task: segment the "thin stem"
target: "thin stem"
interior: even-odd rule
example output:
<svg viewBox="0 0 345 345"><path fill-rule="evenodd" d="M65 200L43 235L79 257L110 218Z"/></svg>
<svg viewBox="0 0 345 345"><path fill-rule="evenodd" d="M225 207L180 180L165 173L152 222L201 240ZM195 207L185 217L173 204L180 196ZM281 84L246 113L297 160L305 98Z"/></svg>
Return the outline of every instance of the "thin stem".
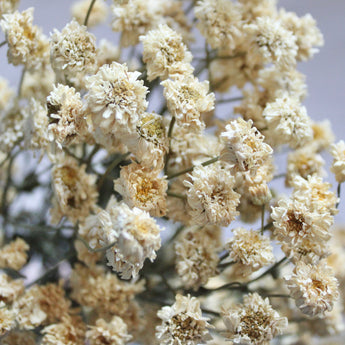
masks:
<svg viewBox="0 0 345 345"><path fill-rule="evenodd" d="M165 157L164 173L167 174L168 164L170 159L170 155L171 139L174 126L176 119L174 115L171 119L169 126L168 133L169 146L169 150Z"/></svg>
<svg viewBox="0 0 345 345"><path fill-rule="evenodd" d="M126 154L121 155L110 164L102 176L101 176L99 181L97 185L98 189L99 190L102 186L106 178L111 171L127 157L130 153L131 152L127 152Z"/></svg>
<svg viewBox="0 0 345 345"><path fill-rule="evenodd" d="M264 227L265 213L265 204L262 205L261 214L261 235L263 235L265 226Z"/></svg>
<svg viewBox="0 0 345 345"><path fill-rule="evenodd" d="M222 263L218 264L217 268L222 269L224 269L237 263L235 262L237 261L229 261L231 262Z"/></svg>
<svg viewBox="0 0 345 345"><path fill-rule="evenodd" d="M196 167L194 166L193 166L181 171L174 174L172 174L167 177L168 179L172 179L179 176L187 173L193 171L193 169ZM218 161L220 157L218 156L202 163L200 164L203 166L207 166Z"/></svg>
<svg viewBox="0 0 345 345"><path fill-rule="evenodd" d="M17 155L13 155L10 159L9 164L7 168L7 173L5 186L2 194L1 203L1 213L4 218L4 222L3 224L4 226L7 222L8 210L7 202L7 198L8 190L9 190L12 179L11 178L11 172L14 160L14 159L16 156Z"/></svg>
<svg viewBox="0 0 345 345"><path fill-rule="evenodd" d="M171 119L169 126L168 133L168 138L170 139L172 136L173 129L176 121L176 119L174 115Z"/></svg>
<svg viewBox="0 0 345 345"><path fill-rule="evenodd" d="M282 174L278 174L273 177L273 180L281 178L286 177L286 173L280 173Z"/></svg>
<svg viewBox="0 0 345 345"><path fill-rule="evenodd" d="M80 160L80 158L70 151L67 147L63 147L63 151L67 154L72 157L78 161Z"/></svg>
<svg viewBox="0 0 345 345"><path fill-rule="evenodd" d="M22 72L18 88L18 98L20 98L21 97L22 87L26 71L26 70L25 66L22 71Z"/></svg>
<svg viewBox="0 0 345 345"><path fill-rule="evenodd" d="M167 195L173 197L178 198L184 200L186 200L187 197L183 195L167 191Z"/></svg>
<svg viewBox="0 0 345 345"><path fill-rule="evenodd" d="M235 102L243 100L243 96L238 96L240 97L236 97L225 99L217 100L216 103L219 104L228 103Z"/></svg>
<svg viewBox="0 0 345 345"><path fill-rule="evenodd" d="M285 257L284 257L267 270L257 277L246 283L246 285L248 285L261 279L267 275L270 274L283 263L288 259Z"/></svg>
<svg viewBox="0 0 345 345"><path fill-rule="evenodd" d="M89 7L84 21L84 25L87 26L88 24L88 22L91 12L96 1L97 0L91 0L90 6Z"/></svg>
<svg viewBox="0 0 345 345"><path fill-rule="evenodd" d="M340 202L341 188L341 183L338 183L337 190L337 196L339 200L338 201L336 204L336 208L338 208Z"/></svg>
<svg viewBox="0 0 345 345"><path fill-rule="evenodd" d="M219 317L220 315L220 313L218 312L213 311L209 309L204 308L202 307L201 309L203 313L215 316L215 317Z"/></svg>
<svg viewBox="0 0 345 345"><path fill-rule="evenodd" d="M115 241L106 246L94 249L90 247L88 243L85 239L78 235L77 236L77 240L81 241L90 252L96 253L105 251L113 247L117 242L118 241Z"/></svg>
<svg viewBox="0 0 345 345"><path fill-rule="evenodd" d="M167 245L173 242L183 230L185 227L186 226L182 225L181 226L177 228L174 234L165 244L166 245Z"/></svg>
<svg viewBox="0 0 345 345"><path fill-rule="evenodd" d="M261 296L265 297L272 298L293 298L289 295L283 294L264 294Z"/></svg>
<svg viewBox="0 0 345 345"><path fill-rule="evenodd" d="M95 145L93 149L89 155L89 156L85 161L86 166L88 167L90 165L95 154L99 151L100 147L99 145Z"/></svg>
<svg viewBox="0 0 345 345"><path fill-rule="evenodd" d="M0 47L4 46L7 42L6 40L0 43Z"/></svg>

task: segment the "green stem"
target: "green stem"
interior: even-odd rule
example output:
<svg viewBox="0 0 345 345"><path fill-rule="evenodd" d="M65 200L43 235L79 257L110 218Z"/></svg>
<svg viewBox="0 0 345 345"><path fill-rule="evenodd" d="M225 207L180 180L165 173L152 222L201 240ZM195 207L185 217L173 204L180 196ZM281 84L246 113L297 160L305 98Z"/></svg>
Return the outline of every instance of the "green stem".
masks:
<svg viewBox="0 0 345 345"><path fill-rule="evenodd" d="M186 196L179 194L171 192L168 191L167 194L169 196L177 198L184 200L188 199L187 198Z"/></svg>
<svg viewBox="0 0 345 345"><path fill-rule="evenodd" d="M22 71L22 72L18 88L18 98L22 97L21 96L22 91L22 87L26 71L26 70L25 66Z"/></svg>
<svg viewBox="0 0 345 345"><path fill-rule="evenodd" d="M94 253L103 252L113 247L117 242L118 241L115 241L106 246L94 249L90 247L88 243L85 239L78 235L77 235L76 239L82 242L89 251Z"/></svg>
<svg viewBox="0 0 345 345"><path fill-rule="evenodd" d="M84 25L87 26L88 24L88 22L91 12L96 1L97 0L91 0L90 6L89 7L84 21Z"/></svg>
<svg viewBox="0 0 345 345"><path fill-rule="evenodd" d="M216 103L219 104L234 102L240 101L243 100L243 96L238 96L240 97L236 97L225 99L217 100Z"/></svg>
<svg viewBox="0 0 345 345"><path fill-rule="evenodd" d="M338 183L337 190L337 196L339 200L336 204L336 208L338 208L340 202L341 188L341 183Z"/></svg>
<svg viewBox="0 0 345 345"><path fill-rule="evenodd" d="M176 119L174 115L171 119L169 126L168 133L169 147L169 151L166 155L165 160L164 173L167 174L168 165L170 158L171 140L173 130Z"/></svg>
<svg viewBox="0 0 345 345"><path fill-rule="evenodd" d="M0 43L0 47L4 46L7 42L6 40Z"/></svg>
<svg viewBox="0 0 345 345"><path fill-rule="evenodd" d="M194 166L193 166L181 171L174 174L172 174L167 177L168 179L172 179L179 176L187 173L193 171L193 169L196 167ZM207 166L214 163L218 161L220 157L218 156L202 163L200 164L203 166Z"/></svg>
<svg viewBox="0 0 345 345"><path fill-rule="evenodd" d="M262 205L261 214L261 235L263 235L265 228L264 224L265 214L265 204Z"/></svg>

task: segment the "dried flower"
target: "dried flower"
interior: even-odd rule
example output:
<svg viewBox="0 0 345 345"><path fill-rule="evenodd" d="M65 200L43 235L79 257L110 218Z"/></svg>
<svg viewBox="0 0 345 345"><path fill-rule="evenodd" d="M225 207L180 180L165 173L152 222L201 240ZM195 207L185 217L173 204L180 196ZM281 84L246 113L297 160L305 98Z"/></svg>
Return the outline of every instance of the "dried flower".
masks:
<svg viewBox="0 0 345 345"><path fill-rule="evenodd" d="M22 12L17 11L13 13L3 15L3 19L0 21L0 25L6 36L6 40L9 48L7 53L8 61L14 65L18 65L23 64L27 70L36 70L49 63L49 43L46 37L42 34L40 29L36 26L32 25L33 19L33 8L30 8Z"/></svg>
<svg viewBox="0 0 345 345"><path fill-rule="evenodd" d="M186 289L192 288L196 290L202 285L206 284L209 278L216 275L219 258L216 252L216 247L217 243L209 236L214 231L214 227L202 228L195 226L184 230L183 235L175 244L176 260L176 270L182 281Z"/></svg>
<svg viewBox="0 0 345 345"><path fill-rule="evenodd" d="M127 332L127 326L121 318L117 316L113 316L109 323L102 319L97 319L95 326L89 326L89 329L86 333L86 338L90 341L90 345L105 345L109 344L116 345L123 345L133 338Z"/></svg>
<svg viewBox="0 0 345 345"><path fill-rule="evenodd" d="M331 268L327 266L324 262L321 262L317 265L306 264L302 262L298 262L295 267L293 275L286 279L286 283L291 293L291 296L295 299L297 307L305 314L311 317L320 316L322 317L326 311L331 311L335 302L337 299L339 294L338 289L338 283L332 272Z"/></svg>
<svg viewBox="0 0 345 345"><path fill-rule="evenodd" d="M189 188L187 192L187 199L189 207L188 211L194 222L199 225L215 224L223 226L229 225L235 218L238 214L236 208L239 202L239 194L233 190L235 182L234 178L226 168L222 167L221 163L217 163L213 165L204 167L200 166L195 167L191 175L190 173L191 182L187 180L184 182L185 186Z"/></svg>
<svg viewBox="0 0 345 345"><path fill-rule="evenodd" d="M264 164L267 159L269 158L273 151L271 147L268 144L264 143L264 136L254 127L252 127L253 122L251 120L246 121L240 118L232 121L225 127L226 131L220 134L225 146L221 153L221 160L233 164L233 168L234 172L240 171L247 172L251 175L255 175L255 173L261 164Z"/></svg>
<svg viewBox="0 0 345 345"><path fill-rule="evenodd" d="M225 247L229 252L229 256L235 264L233 268L237 275L245 277L258 270L261 268L273 263L274 261L273 249L268 238L265 237L256 231L249 231L243 228L237 228L233 230L235 236L226 243Z"/></svg>
<svg viewBox="0 0 345 345"><path fill-rule="evenodd" d="M13 280L6 274L1 272L0 277L0 300L6 303L12 303L18 296L24 292L24 284L23 280L19 279Z"/></svg>
<svg viewBox="0 0 345 345"><path fill-rule="evenodd" d="M243 299L243 304L233 306L227 310L223 309L222 314L223 320L228 330L227 337L236 344L261 345L268 345L274 337L282 333L287 326L287 319L279 315L277 311L275 311L269 303L268 298L264 299L256 293L246 295Z"/></svg>
<svg viewBox="0 0 345 345"><path fill-rule="evenodd" d="M1 77L0 78L0 111L6 110L7 109L9 104L13 98L14 94L14 90L10 88L10 87L7 80Z"/></svg>
<svg viewBox="0 0 345 345"><path fill-rule="evenodd" d="M4 0L0 2L0 19L3 15L4 14L11 13L17 8L19 1L20 0Z"/></svg>
<svg viewBox="0 0 345 345"><path fill-rule="evenodd" d="M141 36L140 39L143 44L144 49L143 54L143 60L146 64L147 69L148 79L150 81L158 77L162 79L172 78L177 74L187 75L192 73L193 69L190 63L192 59L192 55L187 49L182 39L182 36L170 28L166 25L160 25L157 29L149 31L145 36Z"/></svg>
<svg viewBox="0 0 345 345"><path fill-rule="evenodd" d="M207 329L207 328L212 326L207 323L208 319L203 317L200 307L200 303L197 298L188 296L186 297L178 294L176 297L176 302L170 307L166 306L161 309L157 314L162 321L161 325L156 327L156 337L162 345L189 345L198 344L211 338Z"/></svg>
<svg viewBox="0 0 345 345"><path fill-rule="evenodd" d="M3 301L0 301L0 321L1 319L0 326L0 336L4 335L5 333L9 331L15 327L15 317L14 312L8 309Z"/></svg>
<svg viewBox="0 0 345 345"><path fill-rule="evenodd" d="M87 132L87 125L83 111L83 106L80 95L73 87L65 86L67 85L58 84L53 90L47 98L47 105L49 121L48 132L49 130L49 138L51 141L55 139L57 143L60 147L78 143L83 139L83 135Z"/></svg>
<svg viewBox="0 0 345 345"><path fill-rule="evenodd" d="M334 159L332 165L330 169L335 175L336 180L339 184L345 181L345 142L341 139L338 143L334 144L331 145L330 150L331 153Z"/></svg>
<svg viewBox="0 0 345 345"><path fill-rule="evenodd" d="M175 117L178 125L186 127L191 131L200 131L204 128L204 124L201 119L201 114L213 110L214 108L215 95L212 93L207 94L209 90L209 85L208 81L201 82L192 75L178 77L174 80L166 80L161 83L164 87L164 96L167 100L167 104L170 114Z"/></svg>
<svg viewBox="0 0 345 345"><path fill-rule="evenodd" d="M11 242L0 249L0 267L6 268L10 268L15 270L19 270L26 264L28 256L27 255L27 251L29 250L29 246L22 238L18 238Z"/></svg>
<svg viewBox="0 0 345 345"><path fill-rule="evenodd" d="M55 164L52 172L54 192L53 207L51 211L52 221L56 223L60 220L62 216L66 216L73 222L86 218L94 207L98 197L98 193L95 186L96 176L88 174L85 172L86 165L78 166L76 160L70 157L68 157Z"/></svg>
<svg viewBox="0 0 345 345"><path fill-rule="evenodd" d="M86 73L91 73L95 70L96 60L96 55L95 36L92 34L87 32L87 28L79 24L76 20L73 20L65 26L60 33L57 29L54 29L50 42L51 50L51 56L52 66L54 70L58 75L60 80L64 81L66 77L72 77L77 73L81 72Z"/></svg>
<svg viewBox="0 0 345 345"><path fill-rule="evenodd" d="M165 178L158 177L159 171L157 170L149 170L139 164L133 163L122 168L120 172L120 178L114 181L114 189L121 194L124 200L131 208L136 207L148 212L154 217L160 217L166 214L166 198L167 182Z"/></svg>

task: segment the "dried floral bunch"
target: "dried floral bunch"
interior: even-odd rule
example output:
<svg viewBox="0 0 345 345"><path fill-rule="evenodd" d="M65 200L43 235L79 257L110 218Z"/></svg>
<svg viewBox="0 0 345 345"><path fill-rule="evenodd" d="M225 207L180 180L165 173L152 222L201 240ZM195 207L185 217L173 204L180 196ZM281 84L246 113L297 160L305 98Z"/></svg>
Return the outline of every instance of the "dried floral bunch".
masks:
<svg viewBox="0 0 345 345"><path fill-rule="evenodd" d="M0 26L6 39L0 46L7 51L8 63L23 67L17 94L5 79L0 78L0 343L6 345L122 345L130 343L150 345L242 344L253 345L285 344L318 344L320 339L336 339L332 344L344 344L334 336L343 331L345 228L334 227L334 218L339 209L341 184L345 181L345 141L335 142L329 122L313 122L302 103L307 93L304 75L297 70L297 63L309 60L323 44L323 37L311 15L300 16L277 7L276 0L111 0L78 0L71 4L71 20L61 29L54 29L49 38L36 26L33 8L18 10L18 0L2 0L0 4ZM322 155L328 151L334 159L330 169L339 185L336 191L325 179L325 162ZM113 41L94 36L90 28L106 24L110 13ZM275 153L282 149L288 150L286 171L278 174L275 164ZM271 181L285 176L286 195L281 196Z"/></svg>

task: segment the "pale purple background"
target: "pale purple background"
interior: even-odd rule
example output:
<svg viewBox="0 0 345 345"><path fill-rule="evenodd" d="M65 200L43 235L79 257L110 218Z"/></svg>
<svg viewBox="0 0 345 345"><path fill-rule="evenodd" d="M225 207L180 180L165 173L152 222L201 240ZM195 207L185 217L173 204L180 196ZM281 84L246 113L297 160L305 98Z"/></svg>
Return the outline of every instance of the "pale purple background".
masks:
<svg viewBox="0 0 345 345"><path fill-rule="evenodd" d="M281 0L278 5L290 11L294 11L299 15L310 13L316 19L325 39L325 45L313 59L305 63L301 63L298 67L300 71L306 74L309 91L309 95L305 102L309 116L316 120L329 119L338 140L345 139L345 42L345 0ZM20 10L33 6L35 9L34 18L35 23L43 27L45 34L49 35L53 28L61 29L70 19L70 10L71 0L60 0L56 1L42 0L21 0ZM6 64L6 47L1 47L0 52L0 75L8 79L14 88L18 84L21 68ZM117 44L118 38L109 28L101 27L92 30L99 39L105 37ZM340 205L340 213L337 217L338 221L345 221L345 202ZM329 175L328 180L334 183L333 176ZM0 32L0 42L4 36ZM345 187L341 196L345 197ZM108 4L113 2L108 0Z"/></svg>

